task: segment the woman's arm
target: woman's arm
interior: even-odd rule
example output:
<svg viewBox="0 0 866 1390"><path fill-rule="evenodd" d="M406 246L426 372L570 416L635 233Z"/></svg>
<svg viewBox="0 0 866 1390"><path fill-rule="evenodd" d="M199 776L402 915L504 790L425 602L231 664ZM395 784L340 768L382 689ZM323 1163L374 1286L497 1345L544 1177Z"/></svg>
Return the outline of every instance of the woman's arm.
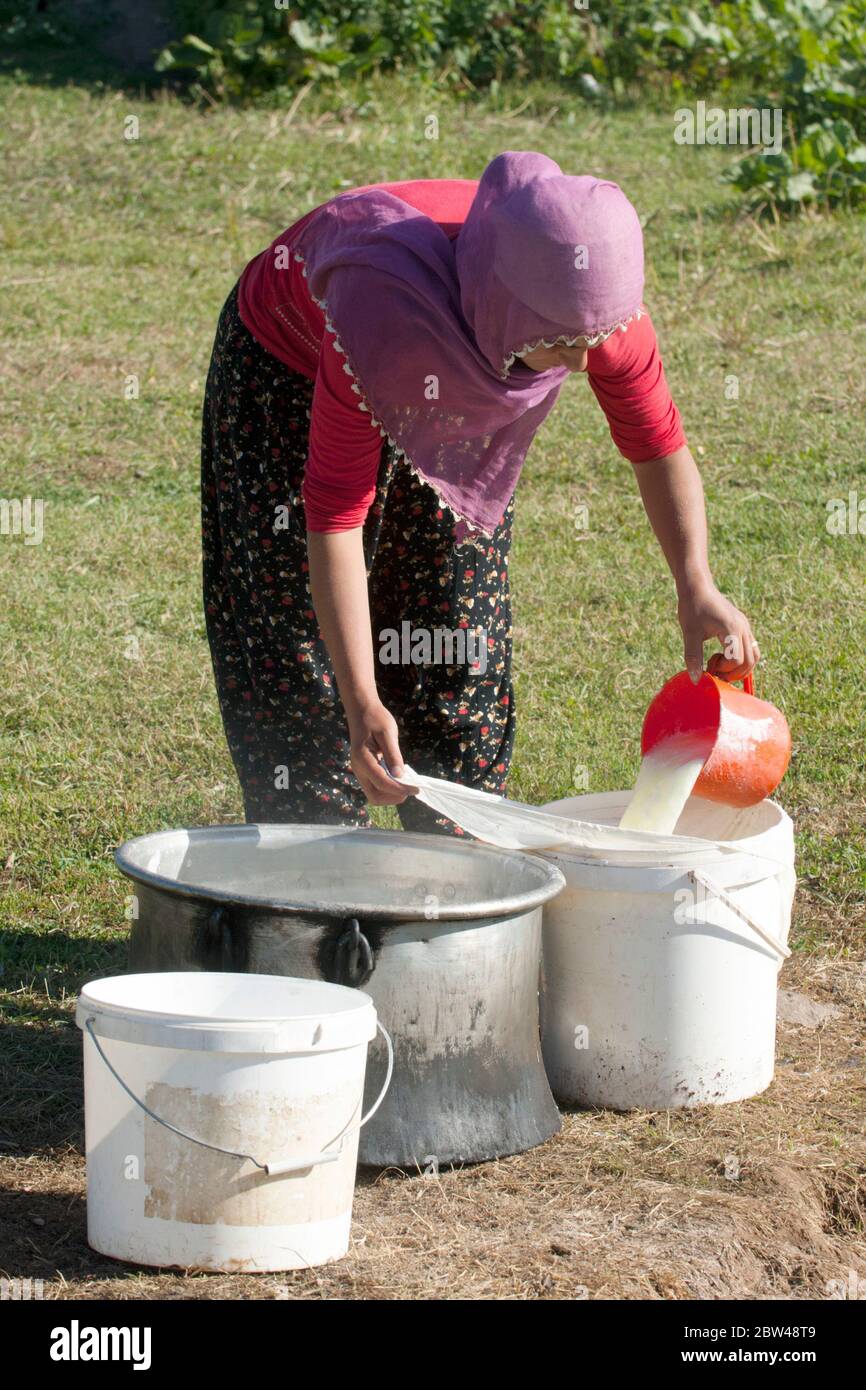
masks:
<svg viewBox="0 0 866 1390"><path fill-rule="evenodd" d="M399 804L408 795L397 787L379 761L380 754L397 776L403 772L396 722L379 699L376 684L362 527L339 532L307 532L310 587L319 627L333 666L350 730L351 766L369 801L374 805Z"/></svg>
<svg viewBox="0 0 866 1390"><path fill-rule="evenodd" d="M708 670L733 681L750 672L760 654L746 617L718 591L712 579L707 556L707 530L701 479L684 436L681 419L669 393L652 321L644 309L644 315L587 352L587 371L589 382L606 415L616 446L633 463L647 514L673 574L678 592L678 616L684 637L686 665L693 680L697 681L703 668L703 642L717 636L725 651L711 655Z"/></svg>
<svg viewBox="0 0 866 1390"><path fill-rule="evenodd" d="M633 464L647 515L674 577L678 596L678 617L683 632L686 667L695 682L703 669L703 642L715 636L724 649L710 658L709 669L728 680L736 680L750 672L761 655L747 618L718 591L711 575L707 551L707 529L702 482L690 450L684 445L665 457Z"/></svg>

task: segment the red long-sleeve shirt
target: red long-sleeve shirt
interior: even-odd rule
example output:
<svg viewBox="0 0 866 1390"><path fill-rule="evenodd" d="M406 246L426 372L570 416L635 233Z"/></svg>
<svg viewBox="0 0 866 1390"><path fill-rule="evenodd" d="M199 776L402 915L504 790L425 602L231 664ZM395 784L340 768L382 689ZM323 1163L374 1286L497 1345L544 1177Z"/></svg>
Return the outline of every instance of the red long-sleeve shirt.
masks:
<svg viewBox="0 0 866 1390"><path fill-rule="evenodd" d="M308 455L303 489L307 526L311 531L334 532L361 526L373 500L383 439L360 404L342 355L334 349L334 335L327 330L323 313L311 296L301 263L294 259L291 245L312 212L291 226L245 268L239 285L239 311L243 322L262 346L293 369L314 380ZM668 390L651 320L646 314L588 352L587 376L607 418L614 442L625 457L636 463L669 454L685 442L680 416ZM375 185L392 192L436 222L449 237L456 238L478 186L475 180L419 180Z"/></svg>

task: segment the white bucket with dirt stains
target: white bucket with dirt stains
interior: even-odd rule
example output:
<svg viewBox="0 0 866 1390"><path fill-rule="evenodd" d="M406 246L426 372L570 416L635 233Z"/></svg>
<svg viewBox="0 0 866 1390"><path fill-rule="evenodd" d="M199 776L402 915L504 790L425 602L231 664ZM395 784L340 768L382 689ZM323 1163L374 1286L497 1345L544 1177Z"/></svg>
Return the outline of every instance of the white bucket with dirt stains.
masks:
<svg viewBox="0 0 866 1390"><path fill-rule="evenodd" d="M778 971L790 952L787 945L795 883L793 825L782 808L770 800L739 810L692 795L676 826L683 843L661 838L658 852L615 847L551 850L542 853L566 875L566 889L544 907L543 946L542 1052L554 1096L562 1102L621 1110L679 1108L736 1101L762 1092L773 1079ZM618 827L632 793L620 791L560 800L542 808L547 812L603 827Z"/></svg>
<svg viewBox="0 0 866 1390"><path fill-rule="evenodd" d="M361 991L312 980L246 974L187 972L119 976L92 982L82 989L75 1018L84 1035L84 1054L89 1244L102 1254L144 1265L229 1272L275 1271L318 1265L341 1258L348 1250L367 1049L378 1028L373 1002Z"/></svg>

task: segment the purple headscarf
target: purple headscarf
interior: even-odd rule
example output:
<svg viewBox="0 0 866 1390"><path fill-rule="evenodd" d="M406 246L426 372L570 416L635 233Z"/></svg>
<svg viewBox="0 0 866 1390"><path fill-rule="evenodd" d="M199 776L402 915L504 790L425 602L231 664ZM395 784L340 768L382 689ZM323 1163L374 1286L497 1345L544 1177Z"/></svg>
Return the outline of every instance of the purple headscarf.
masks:
<svg viewBox="0 0 866 1390"><path fill-rule="evenodd" d="M515 358L535 347L580 339L592 346L639 314L643 290L643 243L638 215L617 185L587 176L567 176L547 155L531 152L504 152L488 165L455 243L431 219L385 190L350 191L324 204L301 230L292 248L303 265L313 297L322 308L363 409L459 521L458 540L475 530L491 535L509 501L534 434L554 404L567 373L563 367L536 373Z"/></svg>

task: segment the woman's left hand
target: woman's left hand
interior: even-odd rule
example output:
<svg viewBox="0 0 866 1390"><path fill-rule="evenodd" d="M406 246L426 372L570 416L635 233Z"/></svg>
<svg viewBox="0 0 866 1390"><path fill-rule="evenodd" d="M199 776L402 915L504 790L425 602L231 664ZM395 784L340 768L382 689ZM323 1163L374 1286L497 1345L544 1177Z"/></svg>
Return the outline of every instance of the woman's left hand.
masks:
<svg viewBox="0 0 866 1390"><path fill-rule="evenodd" d="M707 667L710 673L729 681L739 680L750 672L760 658L760 651L747 617L710 582L696 587L686 586L679 592L678 617L683 634L686 667L693 681L697 682L703 670L703 643L714 637L721 641L722 651L711 654Z"/></svg>

